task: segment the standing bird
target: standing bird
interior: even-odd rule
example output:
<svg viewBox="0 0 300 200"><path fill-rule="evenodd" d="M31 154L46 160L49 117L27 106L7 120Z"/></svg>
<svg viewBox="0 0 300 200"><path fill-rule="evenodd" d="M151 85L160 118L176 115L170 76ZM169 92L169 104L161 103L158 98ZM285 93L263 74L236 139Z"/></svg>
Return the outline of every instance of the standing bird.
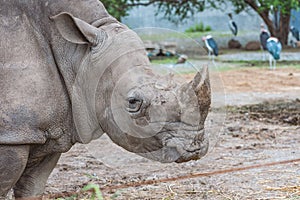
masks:
<svg viewBox="0 0 300 200"><path fill-rule="evenodd" d="M270 37L267 41L266 45L267 49L270 54L269 57L270 69L276 69L276 60L278 60L280 59L280 55L282 47L282 46L278 39L274 37ZM274 60L274 64L273 66L273 62Z"/></svg>
<svg viewBox="0 0 300 200"><path fill-rule="evenodd" d="M260 39L261 48L263 57L263 60L265 60L265 56L264 51L268 50L267 49L267 41L270 37L269 33L268 32L264 27L264 24L261 24Z"/></svg>
<svg viewBox="0 0 300 200"><path fill-rule="evenodd" d="M291 40L291 44L294 48L297 47L297 42L300 40L299 35L299 31L296 27L292 26L290 27L291 37L292 35Z"/></svg>
<svg viewBox="0 0 300 200"><path fill-rule="evenodd" d="M213 39L211 35L208 35L205 37L206 36L202 37L202 41L204 41L206 46L208 50L208 55L209 59L211 58L214 64L214 56L218 56L218 48L217 44L214 39Z"/></svg>
<svg viewBox="0 0 300 200"><path fill-rule="evenodd" d="M230 12L228 15L230 19L228 23L229 27L231 31L234 36L237 36L238 30L237 24L233 21L232 16L232 15Z"/></svg>

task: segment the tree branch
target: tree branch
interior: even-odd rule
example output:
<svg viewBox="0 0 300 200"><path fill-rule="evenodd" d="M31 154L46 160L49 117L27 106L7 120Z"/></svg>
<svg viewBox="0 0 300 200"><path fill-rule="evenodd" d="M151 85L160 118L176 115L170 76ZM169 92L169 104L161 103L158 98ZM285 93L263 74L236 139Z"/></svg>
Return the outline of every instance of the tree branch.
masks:
<svg viewBox="0 0 300 200"><path fill-rule="evenodd" d="M273 24L273 23L269 18L268 13L269 13L267 9L262 9L259 7L258 6L255 1L251 0L244 0L244 2L250 6L254 11L258 13L263 20L267 26L271 35L271 36L275 36L276 35L275 30Z"/></svg>

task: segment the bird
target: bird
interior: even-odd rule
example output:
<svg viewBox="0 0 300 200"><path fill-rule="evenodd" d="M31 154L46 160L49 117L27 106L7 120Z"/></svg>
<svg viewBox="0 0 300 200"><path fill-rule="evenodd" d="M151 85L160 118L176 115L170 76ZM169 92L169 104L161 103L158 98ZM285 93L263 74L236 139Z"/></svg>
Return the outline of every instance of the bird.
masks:
<svg viewBox="0 0 300 200"><path fill-rule="evenodd" d="M261 51L262 49L263 60L265 60L265 56L264 51L268 50L267 49L267 45L266 47L267 40L271 37L270 36L268 32L264 27L264 24L261 24L260 37Z"/></svg>
<svg viewBox="0 0 300 200"><path fill-rule="evenodd" d="M235 22L234 20L233 22L232 15L230 12L228 15L230 19L228 23L229 27L231 31L234 36L237 36L238 30L237 24Z"/></svg>
<svg viewBox="0 0 300 200"><path fill-rule="evenodd" d="M299 41L299 31L296 27L292 26L291 25L290 30L292 34L294 38L295 37L296 40Z"/></svg>
<svg viewBox="0 0 300 200"><path fill-rule="evenodd" d="M184 54L181 54L175 53L178 58L176 62L177 63L175 63L168 65L167 66L167 67L172 68L182 65L181 66L187 67L185 66L191 66L193 65L189 62L188 61L188 56Z"/></svg>
<svg viewBox="0 0 300 200"><path fill-rule="evenodd" d="M299 31L296 27L292 26L290 27L291 39L291 44L294 48L297 47L297 42L300 40L299 35Z"/></svg>
<svg viewBox="0 0 300 200"><path fill-rule="evenodd" d="M162 48L160 46L158 53L157 52L156 56L165 56L165 53L164 53Z"/></svg>
<svg viewBox="0 0 300 200"><path fill-rule="evenodd" d="M276 60L278 60L280 59L280 55L282 48L282 46L280 42L277 38L273 37L271 37L267 40L266 45L267 50L270 54L269 55L269 59L270 69L276 69ZM274 60L274 64L273 66L273 62Z"/></svg>
<svg viewBox="0 0 300 200"><path fill-rule="evenodd" d="M180 54L176 63L177 64L183 64L187 61L188 57L187 55L183 54L181 54L181 56Z"/></svg>
<svg viewBox="0 0 300 200"><path fill-rule="evenodd" d="M218 47L216 42L211 35L207 35L207 36L202 37L202 41L204 41L206 46L208 50L208 56L210 59L211 57L214 64L214 56L218 56Z"/></svg>

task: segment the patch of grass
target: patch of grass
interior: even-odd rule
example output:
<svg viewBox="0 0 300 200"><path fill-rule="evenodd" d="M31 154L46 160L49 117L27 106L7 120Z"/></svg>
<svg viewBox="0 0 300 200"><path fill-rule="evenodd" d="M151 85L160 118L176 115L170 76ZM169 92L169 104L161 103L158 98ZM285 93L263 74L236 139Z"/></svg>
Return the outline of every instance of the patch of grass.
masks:
<svg viewBox="0 0 300 200"><path fill-rule="evenodd" d="M209 31L207 32L186 32L185 35L189 37L194 39L198 38L202 38L204 36L213 33Z"/></svg>
<svg viewBox="0 0 300 200"><path fill-rule="evenodd" d="M218 31L212 30L209 27L205 28L198 27L194 29L204 29L201 31L197 31L189 32L191 31L179 32L173 30L156 28L154 28L152 32L150 28L148 32L139 32L137 28L137 32L139 36L142 40L161 41L167 41L179 39L187 39L185 38L200 39L206 35L211 35L215 38L232 38L232 33L229 31L223 32L225 31ZM239 31L239 37L251 35L257 35L257 32L253 31Z"/></svg>
<svg viewBox="0 0 300 200"><path fill-rule="evenodd" d="M204 31L202 32L185 32L184 34L189 37L193 39L197 39L201 38L206 35L211 35L215 38L220 38L233 37L231 36L232 34L228 32L229 33L224 32L214 31Z"/></svg>
<svg viewBox="0 0 300 200"><path fill-rule="evenodd" d="M167 57L165 58L157 59L153 59L152 58L151 63L156 64L175 64L177 61L177 57Z"/></svg>
<svg viewBox="0 0 300 200"><path fill-rule="evenodd" d="M221 61L224 63L230 63L234 64L241 65L241 67L247 67L264 68L269 67L269 62L267 61L253 60L253 61L235 60L228 60L226 61ZM276 66L279 67L291 68L300 69L300 65L299 61L277 61Z"/></svg>
<svg viewBox="0 0 300 200"><path fill-rule="evenodd" d="M227 63L229 64L223 64L219 66L211 67L210 67L212 71L216 71L220 72L232 70L238 70L244 68L242 67L246 67L241 64L240 65L235 63L233 64ZM156 59L155 59L150 62L154 65L163 65L162 68L168 69L168 65L172 65L176 63L177 59L176 57L168 57L170 58ZM199 67L197 66L193 66L197 68L197 69L195 69L191 66L185 65L187 66L175 66L172 70L176 71L180 74L195 74L197 70L198 69L199 71ZM188 60L192 63L194 63L194 60Z"/></svg>
<svg viewBox="0 0 300 200"><path fill-rule="evenodd" d="M269 69L269 62L267 61L253 60L254 61L235 60L225 61L217 59L215 61L220 62L220 64L217 63L216 66L212 66L209 68L213 71L218 72L222 72L234 70L251 69ZM166 57L168 58L156 59L155 59L151 61L153 65L162 65L162 68L166 67L166 69L177 62L177 57ZM300 69L300 62L298 61L281 61L277 62L277 69ZM170 69L173 69L170 71L175 71L179 73L180 74L192 74L196 73L196 70L191 67L187 65L183 66L176 66ZM190 59L189 62L193 63L197 63L197 60ZM164 70L167 71L169 70Z"/></svg>
<svg viewBox="0 0 300 200"><path fill-rule="evenodd" d="M208 30L201 32L177 32L172 30L168 31L168 29L164 30L163 28L161 31L162 32L148 33L143 33L139 34L139 36L142 40L159 41L167 41L179 39L186 39L188 38L197 39L201 38L206 35L214 35L212 36L216 38L225 37L231 37L232 35L230 32L226 33L228 32L212 31L206 31Z"/></svg>
<svg viewBox="0 0 300 200"><path fill-rule="evenodd" d="M201 23L196 24L193 26L192 26L185 30L186 33L195 32L207 32L212 30L213 29L209 26L204 26L203 22L199 22Z"/></svg>
<svg viewBox="0 0 300 200"><path fill-rule="evenodd" d="M216 31L210 30L210 28L204 29L203 31L191 32L178 32L173 30L165 29L161 29L157 28L157 31L155 28L152 33L149 29L149 32L139 32L137 31L139 36L142 40L159 41L173 41L177 39L185 39L190 38L198 40L202 38L203 36L207 35L211 35L215 38L231 38L233 34L229 31L226 32L222 31ZM239 37L244 36L250 35L257 34L256 32L252 32L240 31L239 33Z"/></svg>
<svg viewBox="0 0 300 200"><path fill-rule="evenodd" d="M221 61L224 63L233 65L238 66L236 67L240 69L243 68L247 67L254 68L265 68L269 66L269 62L263 61L247 61L239 60L237 61Z"/></svg>
<svg viewBox="0 0 300 200"><path fill-rule="evenodd" d="M186 36L185 34L180 32L176 32L172 30L168 31L163 29L160 33L144 34L139 34L139 37L143 40L160 41L169 41L171 37L171 39L181 39L186 38Z"/></svg>
<svg viewBox="0 0 300 200"><path fill-rule="evenodd" d="M101 192L100 189L99 185L95 184L89 184L85 186L82 190L83 191L91 191L92 193L91 192L91 197L89 199L93 200L97 199L98 200L103 200L103 197Z"/></svg>
<svg viewBox="0 0 300 200"><path fill-rule="evenodd" d="M287 65L287 67L295 68L296 69L300 69L300 64L290 64L292 65Z"/></svg>

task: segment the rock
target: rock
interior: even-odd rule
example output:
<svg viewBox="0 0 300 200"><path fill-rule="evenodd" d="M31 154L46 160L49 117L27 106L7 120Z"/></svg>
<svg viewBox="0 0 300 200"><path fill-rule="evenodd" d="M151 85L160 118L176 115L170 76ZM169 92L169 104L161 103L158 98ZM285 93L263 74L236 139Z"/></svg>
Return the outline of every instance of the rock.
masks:
<svg viewBox="0 0 300 200"><path fill-rule="evenodd" d="M228 44L228 48L231 49L237 49L241 48L242 45L241 44L238 40L230 39L232 40L229 40Z"/></svg>
<svg viewBox="0 0 300 200"><path fill-rule="evenodd" d="M256 50L260 50L261 47L259 46L261 46L259 41L251 41L247 43L245 47L245 50L253 51Z"/></svg>

